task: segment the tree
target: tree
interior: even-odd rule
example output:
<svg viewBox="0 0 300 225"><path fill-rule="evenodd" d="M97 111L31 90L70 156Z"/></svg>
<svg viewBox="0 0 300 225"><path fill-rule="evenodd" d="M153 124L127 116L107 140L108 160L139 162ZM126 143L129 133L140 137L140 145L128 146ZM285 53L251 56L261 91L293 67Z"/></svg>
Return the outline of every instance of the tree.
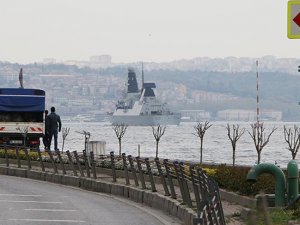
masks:
<svg viewBox="0 0 300 225"><path fill-rule="evenodd" d="M205 133L212 125L209 125L209 121L205 121L205 123L204 124L200 122L197 122L197 125L193 127L195 128L193 129L197 132L192 134L200 138L200 165L202 165L202 160L203 144L203 140Z"/></svg>
<svg viewBox="0 0 300 225"><path fill-rule="evenodd" d="M21 126L21 127L19 126L15 129L19 130L23 137L23 145L25 149L27 142L28 141L26 141L28 133L29 126Z"/></svg>
<svg viewBox="0 0 300 225"><path fill-rule="evenodd" d="M300 136L299 127L295 125L294 124L294 129L292 132L292 128L287 129L285 125L284 128L284 133L285 141L287 142L288 146L288 150L291 151L293 161L295 159L299 149L300 145Z"/></svg>
<svg viewBox="0 0 300 225"><path fill-rule="evenodd" d="M64 149L64 144L67 136L68 136L70 129L71 128L64 128L66 127L62 128L62 140L63 138L62 147L62 153Z"/></svg>
<svg viewBox="0 0 300 225"><path fill-rule="evenodd" d="M114 130L116 135L119 142L119 155L120 157L122 153L121 150L121 143L122 139L125 134L126 130L128 126L129 125L121 124L116 124L114 125L113 125L112 129Z"/></svg>
<svg viewBox="0 0 300 225"><path fill-rule="evenodd" d="M235 158L236 144L237 142L244 133L245 132L245 128L244 128L240 130L239 129L239 125L232 125L232 132L231 134L231 129L229 124L228 123L226 128L228 133L227 132L228 137L231 142L233 153L233 166L235 166Z"/></svg>
<svg viewBox="0 0 300 225"><path fill-rule="evenodd" d="M153 126L152 125L152 129L153 135L156 141L156 159L158 156L158 146L160 139L164 134L166 129L166 126L163 126L163 127L160 125L158 125L157 128Z"/></svg>
<svg viewBox="0 0 300 225"><path fill-rule="evenodd" d="M267 135L266 136L265 131L264 124L262 123L253 123L255 124L251 124L252 132L252 133L248 131L249 134L254 142L254 143L258 156L257 164L260 164L261 157L261 153L263 149L268 143L270 139L271 136L277 128L273 127L271 132Z"/></svg>

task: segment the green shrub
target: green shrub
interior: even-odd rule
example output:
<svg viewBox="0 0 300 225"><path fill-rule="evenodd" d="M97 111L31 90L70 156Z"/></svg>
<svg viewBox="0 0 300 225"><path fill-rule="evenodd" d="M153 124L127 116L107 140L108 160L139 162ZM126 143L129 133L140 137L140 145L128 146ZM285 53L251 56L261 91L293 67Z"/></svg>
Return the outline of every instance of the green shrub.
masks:
<svg viewBox="0 0 300 225"><path fill-rule="evenodd" d="M246 181L247 174L251 167L238 166L234 167L222 164L223 165L218 165L213 167L216 169L215 173L210 176L216 180L220 188L235 192L242 195L253 196L263 191L265 193L275 193L275 180L273 176L268 174L264 174L258 177L257 182L253 183Z"/></svg>
<svg viewBox="0 0 300 225"><path fill-rule="evenodd" d="M11 149L8 149L7 152L8 158L13 159L17 159L16 151ZM38 160L38 154L39 153L35 152L30 151L29 153L28 151L28 155L30 159L31 160L33 161ZM19 156L20 160L27 160L27 158L24 150L19 150ZM2 149L0 149L0 158L5 158L5 151Z"/></svg>

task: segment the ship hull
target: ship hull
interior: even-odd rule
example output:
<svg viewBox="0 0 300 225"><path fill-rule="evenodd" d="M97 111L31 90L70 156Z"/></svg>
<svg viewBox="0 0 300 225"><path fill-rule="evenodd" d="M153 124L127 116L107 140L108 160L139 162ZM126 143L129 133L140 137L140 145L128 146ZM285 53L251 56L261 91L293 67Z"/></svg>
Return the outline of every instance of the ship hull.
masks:
<svg viewBox="0 0 300 225"><path fill-rule="evenodd" d="M111 123L114 124L124 124L130 126L147 126L166 125L179 125L180 121L180 114L171 114L169 115L138 115L140 116L134 115L113 115L111 118Z"/></svg>

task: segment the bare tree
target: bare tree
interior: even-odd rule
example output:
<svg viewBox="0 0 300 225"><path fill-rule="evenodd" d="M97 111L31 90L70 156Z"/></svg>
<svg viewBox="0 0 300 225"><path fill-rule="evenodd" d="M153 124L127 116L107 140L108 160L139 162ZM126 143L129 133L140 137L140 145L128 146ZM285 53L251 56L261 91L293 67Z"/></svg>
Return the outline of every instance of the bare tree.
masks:
<svg viewBox="0 0 300 225"><path fill-rule="evenodd" d="M67 136L68 136L70 129L71 128L64 128L66 127L62 128L62 140L63 138L62 147L62 153L64 149L64 144Z"/></svg>
<svg viewBox="0 0 300 225"><path fill-rule="evenodd" d="M159 125L156 127L152 126L152 129L153 135L156 141L156 159L158 156L158 146L160 139L164 134L166 129L166 126L163 126L163 127L160 125Z"/></svg>
<svg viewBox="0 0 300 225"><path fill-rule="evenodd" d="M261 157L261 153L263 149L268 143L270 139L271 136L277 128L273 127L271 131L267 136L265 133L265 128L263 123L253 123L255 124L251 124L252 132L252 133L248 131L249 134L254 142L254 143L258 156L257 164L260 164Z"/></svg>
<svg viewBox="0 0 300 225"><path fill-rule="evenodd" d="M205 133L212 125L213 124L209 125L209 121L205 121L204 124L200 122L197 122L197 125L193 127L195 128L193 129L197 132L192 134L200 138L200 165L202 165L202 160L203 144L203 140Z"/></svg>
<svg viewBox="0 0 300 225"><path fill-rule="evenodd" d="M113 125L112 129L114 130L119 142L119 155L120 157L122 153L121 150L121 143L122 139L125 134L126 130L128 126L129 125L121 124L117 124Z"/></svg>
<svg viewBox="0 0 300 225"><path fill-rule="evenodd" d="M18 130L19 130L23 137L23 145L25 149L27 143L26 142L28 141L26 141L28 133L28 131L29 127L27 126L21 126L21 127L19 126L15 129Z"/></svg>
<svg viewBox="0 0 300 225"><path fill-rule="evenodd" d="M231 134L231 129L229 124L228 123L226 128L228 133L227 132L228 137L231 142L233 153L233 166L235 166L235 156L236 146L237 142L244 133L245 132L245 128L239 129L239 125L234 125L233 123L232 128L232 132Z"/></svg>
<svg viewBox="0 0 300 225"><path fill-rule="evenodd" d="M292 128L287 129L285 125L284 128L284 133L285 141L287 142L288 146L288 150L291 151L293 161L295 159L299 149L300 145L300 130L298 126L294 125L294 129L292 131Z"/></svg>

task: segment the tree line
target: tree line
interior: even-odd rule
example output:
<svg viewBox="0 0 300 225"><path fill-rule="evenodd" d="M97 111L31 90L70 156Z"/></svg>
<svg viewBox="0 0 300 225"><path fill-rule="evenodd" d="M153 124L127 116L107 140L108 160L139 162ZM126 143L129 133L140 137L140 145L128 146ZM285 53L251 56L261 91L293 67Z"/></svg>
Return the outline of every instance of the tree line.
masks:
<svg viewBox="0 0 300 225"><path fill-rule="evenodd" d="M268 133L265 128L264 123L256 122L257 123L250 124L251 128L250 130L246 130L246 128L242 128L237 124L230 124L228 123L226 127L227 135L232 147L232 165L235 166L237 145L238 140L247 132L252 140L257 154L257 164L260 164L261 160L261 154L263 150L269 142L272 135L277 128L273 127ZM300 129L296 124L292 128L284 126L284 138L292 157L290 158L294 159L296 158L298 151L300 147ZM204 137L207 130L213 125L208 120L203 122L198 122L194 127L194 133L191 133L198 138L200 143L199 148L200 157L199 162L201 166L203 162L203 153ZM159 143L162 137L166 131L166 126L165 126L159 124L152 127L152 133L156 143L155 157L157 158L159 154ZM112 127L118 140L119 144L119 156L123 155L122 154L122 139L124 136L129 125L121 124L114 124Z"/></svg>

